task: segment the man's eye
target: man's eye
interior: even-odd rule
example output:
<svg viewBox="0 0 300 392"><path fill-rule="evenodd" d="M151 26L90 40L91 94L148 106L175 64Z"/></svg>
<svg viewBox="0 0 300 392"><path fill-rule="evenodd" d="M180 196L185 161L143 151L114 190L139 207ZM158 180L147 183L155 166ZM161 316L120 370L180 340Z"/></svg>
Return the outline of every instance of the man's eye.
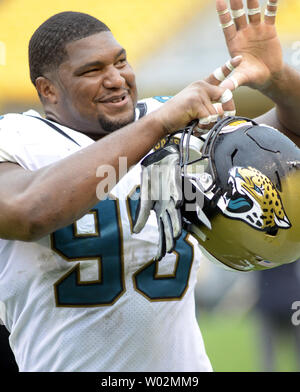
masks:
<svg viewBox="0 0 300 392"><path fill-rule="evenodd" d="M117 60L119 61L115 64L118 66L122 66L126 64L127 60L125 57L124 59Z"/></svg>
<svg viewBox="0 0 300 392"><path fill-rule="evenodd" d="M83 72L82 75L90 74L91 73L96 72L99 70L97 69L90 69L88 70Z"/></svg>

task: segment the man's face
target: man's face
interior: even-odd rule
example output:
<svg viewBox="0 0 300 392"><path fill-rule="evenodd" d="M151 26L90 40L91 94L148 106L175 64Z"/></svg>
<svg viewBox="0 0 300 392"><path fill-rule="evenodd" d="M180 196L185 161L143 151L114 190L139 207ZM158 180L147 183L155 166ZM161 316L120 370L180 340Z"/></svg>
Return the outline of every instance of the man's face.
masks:
<svg viewBox="0 0 300 392"><path fill-rule="evenodd" d="M134 73L127 61L125 51L118 43L110 32L103 32L75 41L66 45L66 50L69 58L59 66L57 74L57 84L59 91L58 111L59 119L63 124L90 135L95 139L99 138L134 121L135 115L135 108L137 101L137 92Z"/></svg>

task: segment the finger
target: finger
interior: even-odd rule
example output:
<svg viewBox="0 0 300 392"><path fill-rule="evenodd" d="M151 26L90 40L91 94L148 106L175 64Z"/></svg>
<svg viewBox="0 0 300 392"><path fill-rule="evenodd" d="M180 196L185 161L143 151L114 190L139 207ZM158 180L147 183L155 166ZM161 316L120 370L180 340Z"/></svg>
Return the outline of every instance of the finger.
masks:
<svg viewBox="0 0 300 392"><path fill-rule="evenodd" d="M152 208L154 203L150 200L143 200L142 202L140 198L137 210L135 222L133 224L133 233L138 234L144 227L145 226L150 214L150 212Z"/></svg>
<svg viewBox="0 0 300 392"><path fill-rule="evenodd" d="M150 211L153 205L153 203L150 197L149 198L150 186L150 178L148 172L146 168L142 168L141 183L141 191L135 221L133 225L133 231L134 233L138 233L142 230L146 223L150 214Z"/></svg>
<svg viewBox="0 0 300 392"><path fill-rule="evenodd" d="M198 126L198 130L201 135L201 130L206 130L210 128L212 124L212 120L214 120L214 116L220 112L219 106L214 103L220 102L220 99L225 90L226 89L222 88L208 84L207 84L205 89L205 93L202 97L201 113L205 113L207 114L198 116L199 120ZM234 104L225 102L225 107L222 103L222 111L227 108L230 110L234 110ZM227 98L229 93L232 97L231 91L227 92Z"/></svg>
<svg viewBox="0 0 300 392"><path fill-rule="evenodd" d="M248 24L246 14L244 9L243 2L240 0L231 0L230 5L231 3L231 13L234 20L237 31L247 27Z"/></svg>
<svg viewBox="0 0 300 392"><path fill-rule="evenodd" d="M236 115L236 110L228 110L224 111L224 117L235 117Z"/></svg>
<svg viewBox="0 0 300 392"><path fill-rule="evenodd" d="M214 104L210 101L206 101L205 104L206 108L209 113L209 116L205 118L200 119L198 123L198 132L205 131L205 133L217 122L220 116L215 104Z"/></svg>
<svg viewBox="0 0 300 392"><path fill-rule="evenodd" d="M203 103L199 112L199 125L203 125L204 126L210 124L211 120L211 115L208 109L207 108L205 103Z"/></svg>
<svg viewBox="0 0 300 392"><path fill-rule="evenodd" d="M222 95L221 96L219 100L222 105L224 112L224 116L231 116L235 115L236 111L232 93L230 89L226 89Z"/></svg>
<svg viewBox="0 0 300 392"><path fill-rule="evenodd" d="M220 85L230 74L237 66L239 66L242 61L242 56L237 56L232 59L228 60L223 66L216 69L206 80L209 83L216 86Z"/></svg>
<svg viewBox="0 0 300 392"><path fill-rule="evenodd" d="M217 122L219 117L219 113L217 109L216 105L210 102L209 102L207 106L207 108L210 114L210 124Z"/></svg>
<svg viewBox="0 0 300 392"><path fill-rule="evenodd" d="M162 215L162 223L163 221L165 239L166 251L167 252L169 253L172 252L175 246L175 242L173 236L173 231L172 222L170 217L168 211L164 211L166 212Z"/></svg>
<svg viewBox="0 0 300 392"><path fill-rule="evenodd" d="M247 75L242 73L237 70L233 73L233 74L228 77L225 81L220 84L220 87L231 90L232 91L236 90L239 86L243 86L248 81L248 77Z"/></svg>
<svg viewBox="0 0 300 392"><path fill-rule="evenodd" d="M179 238L182 232L181 213L179 209L175 208L174 203L171 199L170 205L171 204L167 210L168 212L172 223L173 237L175 239Z"/></svg>
<svg viewBox="0 0 300 392"><path fill-rule="evenodd" d="M223 117L224 113L223 109L222 104L219 103L215 103L211 105L212 109L211 110L212 114L206 119L205 124L201 124L199 121L193 132L194 136L199 137L204 134L206 134L219 119Z"/></svg>
<svg viewBox="0 0 300 392"><path fill-rule="evenodd" d="M226 89L219 87L221 86L214 86L207 83L205 83L204 86L200 84L200 86L202 89L202 105L206 105L207 107L213 103L216 102L220 102L220 98L224 92L225 90ZM208 112L208 109L205 110Z"/></svg>
<svg viewBox="0 0 300 392"><path fill-rule="evenodd" d="M247 0L248 11L248 15L249 21L251 24L259 24L261 21L261 10L260 5L258 0Z"/></svg>
<svg viewBox="0 0 300 392"><path fill-rule="evenodd" d="M238 82L236 75L238 74L233 74L224 81L220 86L226 89L228 89L232 91L236 90L239 86L240 85L239 80Z"/></svg>
<svg viewBox="0 0 300 392"><path fill-rule="evenodd" d="M268 0L267 7L265 11L265 23L268 24L274 25L276 20L276 16L278 4L278 0Z"/></svg>
<svg viewBox="0 0 300 392"><path fill-rule="evenodd" d="M236 34L236 28L231 16L230 12L225 1L223 0L216 0L216 7L217 11L226 41L231 41L229 40L233 39Z"/></svg>
<svg viewBox="0 0 300 392"><path fill-rule="evenodd" d="M219 116L220 117L222 117L224 115L224 111L221 103L214 103L213 105L215 109Z"/></svg>
<svg viewBox="0 0 300 392"><path fill-rule="evenodd" d="M222 115L227 116L235 116L236 112L235 106L232 93L229 89L224 90L217 90L219 91L219 95L217 99L219 102L221 106L223 112ZM211 109L207 109L213 111L214 115L210 115L209 119L210 123L204 124L202 124L204 123L199 121L199 126L198 124L199 131L201 134L201 130L206 130L211 128L212 123L217 121L219 119L220 115L220 110L218 104L214 104L210 103L210 105Z"/></svg>
<svg viewBox="0 0 300 392"><path fill-rule="evenodd" d="M163 222L162 222L161 218L159 218L157 224L158 222L159 239L158 248L156 256L153 259L159 261L160 260L165 256L166 252L166 242L165 238Z"/></svg>

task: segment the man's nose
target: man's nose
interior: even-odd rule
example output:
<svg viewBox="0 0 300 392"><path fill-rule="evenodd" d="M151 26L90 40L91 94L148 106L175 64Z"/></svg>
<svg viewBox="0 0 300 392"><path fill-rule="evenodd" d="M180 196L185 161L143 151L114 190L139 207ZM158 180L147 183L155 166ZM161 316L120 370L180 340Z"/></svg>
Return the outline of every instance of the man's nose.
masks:
<svg viewBox="0 0 300 392"><path fill-rule="evenodd" d="M120 88L125 87L125 79L122 75L120 71L120 70L113 66L110 66L105 75L103 80L103 84L105 88Z"/></svg>

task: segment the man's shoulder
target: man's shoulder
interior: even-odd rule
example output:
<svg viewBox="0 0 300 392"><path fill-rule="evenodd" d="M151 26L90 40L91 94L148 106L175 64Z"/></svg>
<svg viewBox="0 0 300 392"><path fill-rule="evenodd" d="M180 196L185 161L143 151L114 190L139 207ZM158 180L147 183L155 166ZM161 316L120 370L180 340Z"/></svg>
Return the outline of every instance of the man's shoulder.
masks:
<svg viewBox="0 0 300 392"><path fill-rule="evenodd" d="M152 96L154 97L145 98L138 101L137 106L137 114L136 118L139 119L143 117L143 116L152 112L157 109L171 98L173 98L170 96Z"/></svg>
<svg viewBox="0 0 300 392"><path fill-rule="evenodd" d="M20 127L24 128L28 125L32 125L33 121L34 121L34 117L41 117L39 113L34 110L29 110L29 111L22 113L8 113L1 115L0 116L0 130L5 131L3 130L7 130L9 131L13 129L16 129Z"/></svg>

